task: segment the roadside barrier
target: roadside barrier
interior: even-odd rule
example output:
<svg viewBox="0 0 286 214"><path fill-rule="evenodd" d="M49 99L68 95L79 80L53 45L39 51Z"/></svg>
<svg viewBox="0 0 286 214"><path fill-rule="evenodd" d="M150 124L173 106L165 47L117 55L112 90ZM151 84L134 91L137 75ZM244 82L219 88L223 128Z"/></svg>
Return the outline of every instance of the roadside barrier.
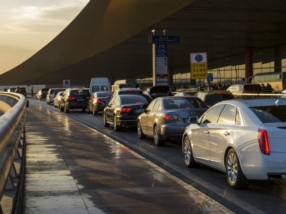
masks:
<svg viewBox="0 0 286 214"><path fill-rule="evenodd" d="M24 163L23 159L24 155L25 133L25 129L26 109L27 101L24 95L15 93L4 92L0 92L0 109L4 114L0 118L0 186L0 214L3 213L2 209L3 203L2 205L3 196L6 191L11 191L12 193L8 195L13 195L13 203L11 209L11 213L21 213L21 209L23 189L23 185L21 185L24 179ZM17 162L21 167L16 167Z"/></svg>

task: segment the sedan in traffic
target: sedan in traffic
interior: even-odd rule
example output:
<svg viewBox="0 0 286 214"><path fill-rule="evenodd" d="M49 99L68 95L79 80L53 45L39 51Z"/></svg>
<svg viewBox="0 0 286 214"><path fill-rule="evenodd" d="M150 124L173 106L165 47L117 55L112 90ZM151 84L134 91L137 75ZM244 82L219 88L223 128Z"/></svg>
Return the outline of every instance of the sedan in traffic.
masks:
<svg viewBox="0 0 286 214"><path fill-rule="evenodd" d="M233 100L223 101L213 106L198 119L195 116L190 118L190 124L186 129L183 136L182 147L184 158L184 162L187 167L196 167L200 164L203 164L226 173L226 177L227 181L232 188L246 188L249 184L249 180L286 179L286 131L286 99L251 99L249 100Z"/></svg>
<svg viewBox="0 0 286 214"><path fill-rule="evenodd" d="M103 111L103 110L107 105L109 103L111 96L112 98L113 93L111 92L94 92L91 97L91 98L88 103L88 113L93 113L91 114L96 115L99 111Z"/></svg>
<svg viewBox="0 0 286 214"><path fill-rule="evenodd" d="M137 117L145 110L149 103L148 102L146 98L140 95L131 94L129 95L117 95L113 96L109 103L104 109L103 114L104 126L107 127L111 124L112 124L115 131L119 131L122 127L129 128L136 127L137 123Z"/></svg>
<svg viewBox="0 0 286 214"><path fill-rule="evenodd" d="M208 108L199 98L195 97L160 97L153 100L144 112L138 117L137 128L138 137L141 139L150 136L154 138L155 145L160 146L164 145L166 140L174 140L181 139L184 133L185 127L189 125L189 117L194 116L201 116Z"/></svg>

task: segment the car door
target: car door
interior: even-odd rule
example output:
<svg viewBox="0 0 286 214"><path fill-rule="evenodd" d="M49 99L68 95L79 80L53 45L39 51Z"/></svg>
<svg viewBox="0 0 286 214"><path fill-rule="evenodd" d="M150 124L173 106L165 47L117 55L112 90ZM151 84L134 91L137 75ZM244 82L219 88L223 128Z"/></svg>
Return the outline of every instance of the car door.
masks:
<svg viewBox="0 0 286 214"><path fill-rule="evenodd" d="M114 96L110 101L106 108L105 107L104 113L105 111L106 120L110 122L113 122L113 111L116 100L117 98L118 100L118 96Z"/></svg>
<svg viewBox="0 0 286 214"><path fill-rule="evenodd" d="M148 116L153 109L153 107L157 100L153 100L148 106L144 112L140 115L140 122L141 128L144 134L147 134L147 126Z"/></svg>
<svg viewBox="0 0 286 214"><path fill-rule="evenodd" d="M147 116L147 124L146 129L147 127L147 132L145 133L149 133L148 134L153 136L153 129L156 118L158 113L158 109L159 109L162 102L162 99L161 98L157 98L155 103L152 109Z"/></svg>
<svg viewBox="0 0 286 214"><path fill-rule="evenodd" d="M207 163L209 163L210 156L209 155L209 137L210 129L212 124L216 124L219 116L224 106L225 105L217 105L213 107L212 107L200 118L199 122L199 126L200 128L192 130L192 138L193 150L194 156L202 162Z"/></svg>
<svg viewBox="0 0 286 214"><path fill-rule="evenodd" d="M209 124L209 148L210 164L219 166L223 166L225 148L231 140L232 139L233 131L233 127L235 124L235 118L237 110L237 108L236 107L232 105L226 104L223 109L218 119L218 123Z"/></svg>

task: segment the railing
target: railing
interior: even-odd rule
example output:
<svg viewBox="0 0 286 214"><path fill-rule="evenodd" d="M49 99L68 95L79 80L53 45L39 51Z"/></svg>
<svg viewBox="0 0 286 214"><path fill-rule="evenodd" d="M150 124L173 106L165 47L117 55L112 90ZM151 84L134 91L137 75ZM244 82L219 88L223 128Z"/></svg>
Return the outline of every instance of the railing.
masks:
<svg viewBox="0 0 286 214"><path fill-rule="evenodd" d="M11 213L21 213L21 207L18 207L19 201L22 198L21 195L23 191L20 191L23 185L19 185L24 178L24 172L23 174L24 166L23 167L24 162L23 160L25 137L25 126L26 110L27 100L23 95L14 93L0 92L0 108L4 113L0 118L0 201L0 214L4 213L3 212L1 204L4 195L7 191L11 191L13 196L13 201L11 209ZM15 166L17 162L20 163L20 168Z"/></svg>

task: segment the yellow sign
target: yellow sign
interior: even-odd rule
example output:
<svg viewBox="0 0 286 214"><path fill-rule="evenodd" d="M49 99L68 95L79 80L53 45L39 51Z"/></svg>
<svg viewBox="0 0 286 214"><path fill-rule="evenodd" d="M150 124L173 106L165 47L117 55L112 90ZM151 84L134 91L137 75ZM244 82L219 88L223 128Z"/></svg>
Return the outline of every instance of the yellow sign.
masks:
<svg viewBox="0 0 286 214"><path fill-rule="evenodd" d="M191 79L207 79L208 75L208 69L207 62L202 62L200 63L192 63L190 64L191 70Z"/></svg>

